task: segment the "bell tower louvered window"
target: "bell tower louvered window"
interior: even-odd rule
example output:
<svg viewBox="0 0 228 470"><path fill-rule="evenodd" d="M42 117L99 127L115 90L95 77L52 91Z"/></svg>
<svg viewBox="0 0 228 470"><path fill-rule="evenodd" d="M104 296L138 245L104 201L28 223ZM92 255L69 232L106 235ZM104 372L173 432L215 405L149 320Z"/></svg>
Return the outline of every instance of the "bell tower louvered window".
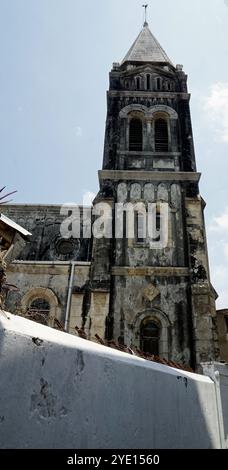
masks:
<svg viewBox="0 0 228 470"><path fill-rule="evenodd" d="M142 121L139 119L132 119L130 122L129 142L129 150L132 151L142 151L143 142L142 127Z"/></svg>
<svg viewBox="0 0 228 470"><path fill-rule="evenodd" d="M166 152L169 150L168 133L168 128L166 120L162 119L157 119L155 122L155 151L158 152Z"/></svg>

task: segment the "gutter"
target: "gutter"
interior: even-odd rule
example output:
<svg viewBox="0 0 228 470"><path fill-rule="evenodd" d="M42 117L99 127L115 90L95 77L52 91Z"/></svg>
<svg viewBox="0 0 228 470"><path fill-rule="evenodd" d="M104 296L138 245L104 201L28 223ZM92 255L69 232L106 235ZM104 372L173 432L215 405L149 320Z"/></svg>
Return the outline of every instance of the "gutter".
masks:
<svg viewBox="0 0 228 470"><path fill-rule="evenodd" d="M71 302L72 295L73 283L74 279L75 267L77 264L77 262L73 262L73 261L69 264L71 265L70 278L68 287L67 302L65 317L65 320L64 327L67 332L69 328L69 321Z"/></svg>

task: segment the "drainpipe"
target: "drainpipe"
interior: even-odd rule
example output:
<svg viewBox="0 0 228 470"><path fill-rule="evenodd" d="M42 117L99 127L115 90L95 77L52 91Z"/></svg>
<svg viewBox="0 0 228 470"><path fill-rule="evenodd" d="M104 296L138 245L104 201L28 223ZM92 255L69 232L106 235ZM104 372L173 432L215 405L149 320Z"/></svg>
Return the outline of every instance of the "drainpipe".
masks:
<svg viewBox="0 0 228 470"><path fill-rule="evenodd" d="M69 321L71 302L72 294L74 275L75 269L75 265L76 263L72 261L71 264L71 268L70 279L68 288L67 303L65 316L65 320L64 327L67 332L68 330L69 325Z"/></svg>

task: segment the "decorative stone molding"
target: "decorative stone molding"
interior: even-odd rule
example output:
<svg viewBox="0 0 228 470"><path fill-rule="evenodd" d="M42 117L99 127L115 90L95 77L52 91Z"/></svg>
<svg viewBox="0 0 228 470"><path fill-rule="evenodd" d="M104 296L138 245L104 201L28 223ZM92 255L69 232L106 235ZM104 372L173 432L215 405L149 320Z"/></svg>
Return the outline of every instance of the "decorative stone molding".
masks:
<svg viewBox="0 0 228 470"><path fill-rule="evenodd" d="M156 105L149 108L149 112L151 117L154 118L156 113L163 113L168 114L169 118L172 119L178 119L178 115L176 111L172 108L168 106L164 105Z"/></svg>
<svg viewBox="0 0 228 470"><path fill-rule="evenodd" d="M190 275L189 273L189 269L188 268L180 267L181 268L175 267L151 267L145 266L143 267L113 267L112 270L112 275L117 276L151 276L155 275L161 277L186 277Z"/></svg>
<svg viewBox="0 0 228 470"><path fill-rule="evenodd" d="M151 302L157 298L160 294L160 291L152 284L143 290L143 298L150 301Z"/></svg>
<svg viewBox="0 0 228 470"><path fill-rule="evenodd" d="M172 108L168 106L164 105L155 105L149 108L143 105L139 104L132 104L125 107L121 110L119 114L120 118L126 119L128 118L130 113L133 112L139 112L143 113L144 117L148 119L154 119L155 115L158 113L164 113L168 115L170 119L178 119L178 115L176 111Z"/></svg>
<svg viewBox="0 0 228 470"><path fill-rule="evenodd" d="M130 180L133 181L146 181L150 182L155 181L174 181L172 182L181 181L186 181L199 182L201 175L200 173L190 172L168 172L162 171L164 172L158 171L136 171L132 170L128 171L120 170L100 170L99 173L99 179L101 183L103 180L122 181Z"/></svg>
<svg viewBox="0 0 228 470"><path fill-rule="evenodd" d="M24 296L21 301L21 306L23 314L24 312L25 314L27 310L32 302L37 299L42 299L46 300L49 304L50 306L49 319L48 324L49 322L49 326L53 326L54 319L56 318L60 320L60 314L61 312L59 304L57 297L51 289L41 287L37 287L29 290Z"/></svg>

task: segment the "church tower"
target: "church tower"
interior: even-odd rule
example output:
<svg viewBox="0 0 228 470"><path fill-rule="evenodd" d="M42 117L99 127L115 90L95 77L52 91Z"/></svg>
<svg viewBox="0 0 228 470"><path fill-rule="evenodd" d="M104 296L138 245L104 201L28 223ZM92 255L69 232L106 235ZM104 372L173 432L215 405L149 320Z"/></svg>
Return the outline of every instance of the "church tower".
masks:
<svg viewBox="0 0 228 470"><path fill-rule="evenodd" d="M108 204L112 218L112 234L105 238L94 238L90 284L92 293L101 291L106 298L105 338L137 347L147 352L197 368L201 362L215 360L218 356L216 328L215 292L210 281L204 214L205 203L199 192L200 175L196 167L190 109L190 95L187 88L187 77L180 64L175 67L153 34L145 20L143 28L121 64L114 63L110 75L110 85L107 97L107 116L104 151L103 168L99 173L100 190L93 204ZM155 226L158 234L162 221L161 205L168 207L167 238L165 244L159 245L159 236L150 239L138 212L134 223L136 228L134 237L126 237L126 226L121 237L118 231L119 220L116 216L116 204L143 204L148 210L149 204L156 208Z"/></svg>

